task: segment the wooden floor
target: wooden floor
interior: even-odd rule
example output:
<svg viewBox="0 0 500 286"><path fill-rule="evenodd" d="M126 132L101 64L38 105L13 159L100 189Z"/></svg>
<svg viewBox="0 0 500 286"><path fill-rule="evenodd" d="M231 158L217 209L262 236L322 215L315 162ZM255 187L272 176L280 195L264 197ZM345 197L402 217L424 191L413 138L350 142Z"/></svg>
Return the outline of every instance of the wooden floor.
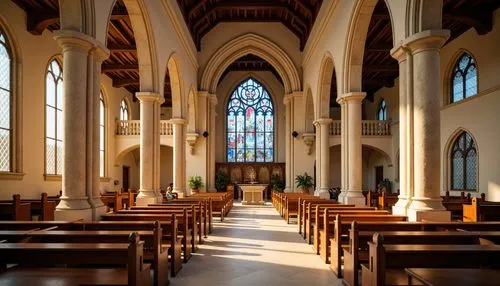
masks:
<svg viewBox="0 0 500 286"><path fill-rule="evenodd" d="M300 285L341 285L341 283L323 262L314 254L311 246L304 242L297 232L297 224L287 224L269 203L265 206L243 206L236 204L224 222L214 224L214 231L188 263L183 265L183 269L177 277L171 279L171 285L260 285L281 285L285 286Z"/></svg>

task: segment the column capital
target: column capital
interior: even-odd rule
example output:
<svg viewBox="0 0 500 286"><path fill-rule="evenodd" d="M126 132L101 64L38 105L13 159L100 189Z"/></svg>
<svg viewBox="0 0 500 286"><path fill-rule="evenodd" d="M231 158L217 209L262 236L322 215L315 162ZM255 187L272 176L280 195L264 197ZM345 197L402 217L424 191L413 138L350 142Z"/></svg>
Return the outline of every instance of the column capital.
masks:
<svg viewBox="0 0 500 286"><path fill-rule="evenodd" d="M411 52L407 46L403 45L403 43L402 43L390 50L390 55L400 63L406 61L409 53Z"/></svg>
<svg viewBox="0 0 500 286"><path fill-rule="evenodd" d="M64 51L67 50L74 50L87 53L96 43L95 39L88 35L83 33L71 30L59 30L54 32L54 38L58 43Z"/></svg>
<svg viewBox="0 0 500 286"><path fill-rule="evenodd" d="M351 93L346 93L342 95L343 96L337 98L337 102L340 104L342 104L350 102L361 102L366 96L366 92L349 92Z"/></svg>
<svg viewBox="0 0 500 286"><path fill-rule="evenodd" d="M409 37L403 42L402 46L410 49L413 54L417 53L424 50L439 50L444 44L450 36L450 30L426 30L415 34Z"/></svg>
<svg viewBox="0 0 500 286"><path fill-rule="evenodd" d="M106 47L100 43L97 43L92 50L92 54L93 54L95 60L99 62L103 62L105 60L109 58L110 54L110 50Z"/></svg>
<svg viewBox="0 0 500 286"><path fill-rule="evenodd" d="M164 101L164 99L159 93L151 92L136 92L136 96L139 100L141 103L146 102L152 102L150 103L160 102Z"/></svg>
<svg viewBox="0 0 500 286"><path fill-rule="evenodd" d="M334 121L330 118L320 118L318 119L317 119L313 121L313 125L329 125Z"/></svg>
<svg viewBox="0 0 500 286"><path fill-rule="evenodd" d="M187 120L182 118L171 118L169 121L174 125L183 125L187 124Z"/></svg>
<svg viewBox="0 0 500 286"><path fill-rule="evenodd" d="M295 97L299 97L303 96L303 92L301 91L295 91L285 95L283 101L284 104L286 105L291 102L291 100Z"/></svg>
<svg viewBox="0 0 500 286"><path fill-rule="evenodd" d="M218 102L216 94L211 93L207 91L198 91L198 97L205 98L212 104L215 105L217 105Z"/></svg>

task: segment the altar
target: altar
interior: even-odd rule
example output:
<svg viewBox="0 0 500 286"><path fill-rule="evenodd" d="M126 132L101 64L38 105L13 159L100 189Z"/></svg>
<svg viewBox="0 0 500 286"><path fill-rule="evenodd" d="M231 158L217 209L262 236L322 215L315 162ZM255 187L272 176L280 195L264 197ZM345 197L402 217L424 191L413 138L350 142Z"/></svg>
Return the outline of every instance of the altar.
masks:
<svg viewBox="0 0 500 286"><path fill-rule="evenodd" d="M242 205L264 205L265 203L263 194L267 186L267 184L239 184L238 186L241 188L242 192Z"/></svg>

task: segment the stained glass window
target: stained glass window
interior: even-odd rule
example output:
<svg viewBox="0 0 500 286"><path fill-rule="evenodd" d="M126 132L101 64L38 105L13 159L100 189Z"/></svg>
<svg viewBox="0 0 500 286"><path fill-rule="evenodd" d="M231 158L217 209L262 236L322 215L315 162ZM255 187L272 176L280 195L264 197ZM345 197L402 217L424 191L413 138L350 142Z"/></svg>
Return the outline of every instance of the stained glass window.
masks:
<svg viewBox="0 0 500 286"><path fill-rule="evenodd" d="M11 111L11 88L12 84L11 77L11 65L12 65L10 53L6 38L1 29L0 30L0 171L9 172L11 171L12 134Z"/></svg>
<svg viewBox="0 0 500 286"><path fill-rule="evenodd" d="M105 177L105 162L106 164L105 155L105 144L106 140L105 125L105 105L102 90L100 93L100 103L99 107L100 115L100 121L99 125L100 133L100 147L99 151L100 157L100 175L101 177Z"/></svg>
<svg viewBox="0 0 500 286"><path fill-rule="evenodd" d="M384 99L383 98L379 105L377 116L377 119L380 120L387 120L387 107L386 103Z"/></svg>
<svg viewBox="0 0 500 286"><path fill-rule="evenodd" d="M477 86L478 82L477 75L477 67L474 59L469 53L464 53L457 61L453 70L453 73L451 77L451 103L457 102L469 97L473 96L477 94Z"/></svg>
<svg viewBox="0 0 500 286"><path fill-rule="evenodd" d="M122 99L120 106L120 120L129 120L129 108L127 102L126 103L125 99Z"/></svg>
<svg viewBox="0 0 500 286"><path fill-rule="evenodd" d="M227 162L274 162L274 110L272 101L268 92L259 82L252 78L248 78L239 85L233 92L228 102L226 115L227 121Z"/></svg>
<svg viewBox="0 0 500 286"><path fill-rule="evenodd" d="M62 119L63 113L63 71L61 66L58 61L54 59L50 63L46 75L46 174L57 175L62 175L63 137L63 123Z"/></svg>
<svg viewBox="0 0 500 286"><path fill-rule="evenodd" d="M462 132L453 145L451 153L451 186L452 190L464 190L473 191L477 190L477 164L478 162L476 145L471 135L466 132Z"/></svg>

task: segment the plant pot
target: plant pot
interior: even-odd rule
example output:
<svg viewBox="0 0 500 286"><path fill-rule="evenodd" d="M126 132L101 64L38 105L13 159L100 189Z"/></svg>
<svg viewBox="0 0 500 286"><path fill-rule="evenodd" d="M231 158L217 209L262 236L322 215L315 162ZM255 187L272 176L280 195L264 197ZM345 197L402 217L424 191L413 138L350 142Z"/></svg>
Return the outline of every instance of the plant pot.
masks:
<svg viewBox="0 0 500 286"><path fill-rule="evenodd" d="M309 189L306 189L302 188L302 193L309 194Z"/></svg>
<svg viewBox="0 0 500 286"><path fill-rule="evenodd" d="M196 194L199 193L199 189L191 189L192 194Z"/></svg>

